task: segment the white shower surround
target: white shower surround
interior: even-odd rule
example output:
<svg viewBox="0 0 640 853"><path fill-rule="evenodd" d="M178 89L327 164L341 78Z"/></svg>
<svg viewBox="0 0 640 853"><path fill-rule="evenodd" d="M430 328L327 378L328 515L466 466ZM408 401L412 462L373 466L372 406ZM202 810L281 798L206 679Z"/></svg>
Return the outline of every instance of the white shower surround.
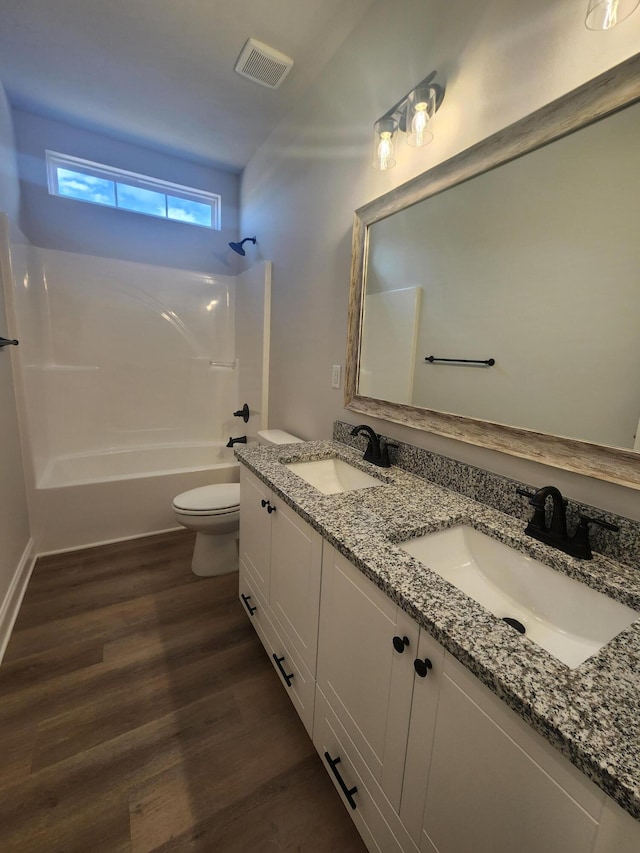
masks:
<svg viewBox="0 0 640 853"><path fill-rule="evenodd" d="M19 324L24 326L21 354L25 375L25 394L37 485L54 459L79 454L91 454L134 447L223 440L238 397L235 363L235 285L233 276L216 276L33 247L30 252L27 286L16 286L16 308ZM211 367L212 361L229 367Z"/></svg>
<svg viewBox="0 0 640 853"><path fill-rule="evenodd" d="M12 304L20 340L20 399L26 436L25 453L30 482L29 495L36 550L41 553L74 548L176 528L171 499L181 491L212 483L238 481L238 468L231 449L224 447L230 435L254 434L265 425L267 397L264 381L268 367L268 317L271 265L267 261L237 276L204 274L12 244ZM248 425L232 414L247 400L253 413ZM243 309L235 313L236 289L242 296ZM236 326L239 322L238 347L236 351Z"/></svg>

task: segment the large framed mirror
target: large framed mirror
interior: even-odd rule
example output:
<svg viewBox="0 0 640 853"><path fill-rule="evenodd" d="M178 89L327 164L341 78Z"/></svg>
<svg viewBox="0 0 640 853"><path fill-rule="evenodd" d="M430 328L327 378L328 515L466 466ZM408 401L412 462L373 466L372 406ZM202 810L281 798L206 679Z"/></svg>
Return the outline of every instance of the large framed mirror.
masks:
<svg viewBox="0 0 640 853"><path fill-rule="evenodd" d="M347 409L639 489L640 471L640 54L502 131L357 210L354 219L345 393Z"/></svg>

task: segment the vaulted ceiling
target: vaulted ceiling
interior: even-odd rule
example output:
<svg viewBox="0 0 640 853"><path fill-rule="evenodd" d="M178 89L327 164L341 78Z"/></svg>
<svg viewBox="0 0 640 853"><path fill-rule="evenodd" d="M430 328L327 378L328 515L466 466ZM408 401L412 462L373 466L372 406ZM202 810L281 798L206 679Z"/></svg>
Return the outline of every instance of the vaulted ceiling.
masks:
<svg viewBox="0 0 640 853"><path fill-rule="evenodd" d="M14 106L153 148L239 172L296 99L300 98L374 0L0 0L0 78ZM247 37L254 37L294 59L294 67L278 89L272 90L238 75L233 68Z"/></svg>

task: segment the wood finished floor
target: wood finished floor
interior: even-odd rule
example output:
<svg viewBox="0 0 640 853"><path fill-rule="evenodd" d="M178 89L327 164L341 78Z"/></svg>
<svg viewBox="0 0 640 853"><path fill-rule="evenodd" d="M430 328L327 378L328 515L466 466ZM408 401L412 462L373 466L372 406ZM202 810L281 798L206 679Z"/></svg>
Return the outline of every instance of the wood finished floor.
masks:
<svg viewBox="0 0 640 853"><path fill-rule="evenodd" d="M185 531L43 558L38 561L0 671L0 852L5 853L142 853L180 851L211 853L261 853L268 851L304 851L308 853L364 853L364 847L237 598L237 575L201 580L189 570L193 537Z"/></svg>

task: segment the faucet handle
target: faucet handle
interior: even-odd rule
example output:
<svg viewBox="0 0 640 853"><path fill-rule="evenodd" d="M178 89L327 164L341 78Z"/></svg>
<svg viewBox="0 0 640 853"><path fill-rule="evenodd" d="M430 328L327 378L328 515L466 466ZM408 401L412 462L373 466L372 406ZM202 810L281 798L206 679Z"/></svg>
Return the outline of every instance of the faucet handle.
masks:
<svg viewBox="0 0 640 853"><path fill-rule="evenodd" d="M619 527L602 519L595 518L582 514L579 517L579 522L573 537L571 538L572 555L584 559L592 559L592 552L589 537L589 524L593 523L603 528L615 532L619 532Z"/></svg>
<svg viewBox="0 0 640 853"><path fill-rule="evenodd" d="M603 519L594 518L586 515L580 514L579 519L580 525L584 522L587 527L589 523L595 524L605 529L615 532L619 532L619 526L618 526Z"/></svg>
<svg viewBox="0 0 640 853"><path fill-rule="evenodd" d="M525 489L517 488L516 491L517 494L527 498L530 499L534 497L535 493L531 491L529 491Z"/></svg>
<svg viewBox="0 0 640 853"><path fill-rule="evenodd" d="M395 443L385 441L383 444L381 441L380 467L391 467L391 464L389 456L389 448L397 448L400 446Z"/></svg>

